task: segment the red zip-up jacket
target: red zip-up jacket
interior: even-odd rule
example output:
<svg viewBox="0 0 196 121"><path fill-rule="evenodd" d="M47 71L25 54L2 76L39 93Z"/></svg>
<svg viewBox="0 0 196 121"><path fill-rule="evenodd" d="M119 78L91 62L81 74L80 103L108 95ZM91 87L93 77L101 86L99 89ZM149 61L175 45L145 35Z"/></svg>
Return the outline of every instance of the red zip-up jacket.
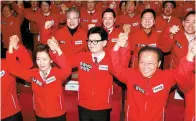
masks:
<svg viewBox="0 0 196 121"><path fill-rule="evenodd" d="M87 39L87 35L86 31L79 27L77 29L73 36L71 34L69 31L67 26L64 27L58 30L54 33L50 32L52 31L48 29L49 30L43 29L43 40L47 42L47 40L51 38L53 35L55 38L59 43L59 45L63 52L66 56L71 56L76 54L80 52L83 52L89 50L87 49L87 45L86 41Z"/></svg>
<svg viewBox="0 0 196 121"><path fill-rule="evenodd" d="M123 25L125 24L129 24L131 27L131 32L134 32L140 29L140 20L141 22L140 14L135 14L133 18L130 18L128 14L123 14L125 15L120 15L117 20L117 24L119 24L121 28L122 29L123 29Z"/></svg>
<svg viewBox="0 0 196 121"><path fill-rule="evenodd" d="M16 16L16 17L12 15L9 17L8 18L4 17L1 18L1 30L3 37L2 35L2 40L4 45L5 46L3 47L8 49L10 39L8 38L11 36L16 35L18 36L20 41L18 42L21 43L22 43L22 39L20 29L20 27L23 21L23 16L19 10L18 12L18 16Z"/></svg>
<svg viewBox="0 0 196 121"><path fill-rule="evenodd" d="M167 68L168 68L172 69L177 67L179 64L181 58L185 56L188 51L188 41L184 32L184 29L183 31L181 27L180 30L176 35L175 34L173 39L170 38L170 35L169 28L166 28L162 34L161 33L161 37L158 45L160 49L164 52L168 52L171 51L171 57L169 62L167 66Z"/></svg>
<svg viewBox="0 0 196 121"><path fill-rule="evenodd" d="M157 47L158 45L158 44L160 37L160 32L157 32L156 29L153 28L150 34L151 35L147 35L147 33L142 29L140 29L136 31L135 32L130 34L129 39L130 37L131 51L133 51L133 53L131 59L131 67L133 68L137 68L138 66L138 53L141 48L145 46L152 46Z"/></svg>
<svg viewBox="0 0 196 121"><path fill-rule="evenodd" d="M71 68L68 63L64 54L60 56L56 56L56 59L59 64L60 68L54 67L53 67L49 73L49 74L46 79L43 79L40 74L39 69L36 68L27 70L22 68L18 62L17 64L16 57L18 57L20 61L21 54L23 56L22 58L26 57L24 53L19 46L18 52L19 51L20 51L19 55L7 53L7 58L9 65L10 72L14 75L32 83L33 99L33 104L36 115L40 117L48 118L55 117L62 115L65 113L65 108L63 90L62 84L65 79L70 75L71 69Z"/></svg>
<svg viewBox="0 0 196 121"><path fill-rule="evenodd" d="M84 7L80 10L81 12L81 26L84 30L88 31L88 25L91 24L95 24L95 26L101 26L102 22L101 19L102 15L100 11L96 10L95 11L94 13L90 14L88 12L86 8Z"/></svg>
<svg viewBox="0 0 196 121"><path fill-rule="evenodd" d="M156 21L156 27L157 31L158 31L162 32L166 27L170 27L174 25L180 26L181 24L181 23L180 19L179 19L172 15L170 20L171 21L167 22L166 21L163 17L163 15L159 15L161 16L157 16Z"/></svg>
<svg viewBox="0 0 196 121"><path fill-rule="evenodd" d="M15 77L10 74L8 67L9 64L6 59L1 59L1 76L0 74L1 80L1 119L2 119L6 118L15 114L21 110L19 103L18 98L16 91L16 81ZM27 69L32 67L33 64L32 63L29 58L30 58L30 55L28 55L28 51L25 51L24 49L23 53L26 53L29 57L21 59L20 62L22 67ZM20 53L20 51L16 51L15 54Z"/></svg>
<svg viewBox="0 0 196 121"><path fill-rule="evenodd" d="M184 76L185 76L187 72L194 69L194 63L192 62L188 62L184 57L181 62L181 67L180 65L179 70L165 70L167 71L158 70L153 74L151 78L145 78L138 69L124 68L120 65L118 64L120 63L119 58L119 52L117 51L112 51L111 53L112 63L114 68L114 72L115 76L116 76L127 85L127 103L126 120L129 121L161 121L165 119L165 109L167 102L168 97L170 90L171 87L176 83L175 78L179 73ZM177 81L183 85L187 82L185 81Z"/></svg>
<svg viewBox="0 0 196 121"><path fill-rule="evenodd" d="M51 28L50 28L52 32L54 32L58 29L59 23L62 23L66 21L66 14L53 14L51 11L50 14L48 16L44 16L42 12L41 11L38 13L32 13L30 14L26 11L24 11L24 14L25 18L26 18L31 21L36 23L38 27L40 34L40 42L44 44L47 44L47 41L44 41L42 33L42 31L45 27L45 22L48 21L54 21L54 26L53 24Z"/></svg>
<svg viewBox="0 0 196 121"><path fill-rule="evenodd" d="M97 66L93 61L91 52L82 52L77 54L71 58L70 57L70 62L73 68L74 67L78 67L78 74L79 88L78 95L79 105L83 107L87 108L91 110L100 110L112 108L111 103L112 92L113 78L111 74L112 72L111 64L111 60L110 57L106 51L105 50L106 53L104 57L99 63ZM53 58L55 57L51 55L52 59Z"/></svg>
<svg viewBox="0 0 196 121"><path fill-rule="evenodd" d="M35 22L31 21L29 21L29 29L31 33L35 33L35 34L39 33L39 29L37 24ZM29 14L36 14L40 13L41 9L40 11L40 8L36 8L38 9L34 10L31 8L27 8L23 10L26 12L24 13Z"/></svg>
<svg viewBox="0 0 196 121"><path fill-rule="evenodd" d="M182 77L182 74L181 76L180 74L181 78L176 78L180 81L186 81L186 83L185 84L189 86L185 86L180 84L179 85L180 89L184 92L185 98L185 108L186 106L185 110L184 121L194 121L195 119L195 108L194 110L195 106L195 72L191 71L188 73L187 73L186 77ZM193 88L190 88L191 86ZM190 87L188 88L186 87Z"/></svg>

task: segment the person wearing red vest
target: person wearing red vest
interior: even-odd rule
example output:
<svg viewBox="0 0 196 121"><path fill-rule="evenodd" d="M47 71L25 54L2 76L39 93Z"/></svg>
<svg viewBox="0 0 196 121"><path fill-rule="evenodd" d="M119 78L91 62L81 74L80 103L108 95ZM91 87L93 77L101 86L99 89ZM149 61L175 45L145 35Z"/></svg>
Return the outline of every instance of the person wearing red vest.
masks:
<svg viewBox="0 0 196 121"><path fill-rule="evenodd" d="M27 81L32 82L33 98L33 104L36 116L36 120L39 121L47 120L54 121L64 121L66 120L65 113L65 106L64 102L65 100L64 98L62 85L63 81L70 75L71 69L70 65L67 60L60 48L56 48L54 51L56 52L55 56L58 63L59 68L57 67L53 67L52 65L53 61L50 58L49 53L49 49L48 45L41 44L37 46L36 53L36 60L37 68L30 69L26 69L22 67L20 63L19 63L21 59L23 60L28 57L25 52L27 51L24 47L24 46L18 44L18 37L11 37L8 51L7 56L8 67L12 75L19 77ZM18 58L19 62L15 59ZM16 50L12 49L16 47Z"/></svg>
<svg viewBox="0 0 196 121"><path fill-rule="evenodd" d="M183 85L179 85L180 88L183 92L185 96L185 110L184 121L194 121L195 119L195 110L194 112L195 104L195 69L194 71L190 71L187 75L185 79L183 76L182 78L176 78L182 81L186 81L188 83L185 83L190 85L188 89ZM189 88L192 87L191 89Z"/></svg>
<svg viewBox="0 0 196 121"><path fill-rule="evenodd" d="M145 46L151 46L156 47L158 43L160 34L160 32L157 32L155 28L154 27L156 16L155 11L152 9L146 9L142 12L141 17L141 28L138 30L130 34L130 39L131 37L130 43L132 54L130 66L133 68L137 68L138 66L138 53L141 48Z"/></svg>
<svg viewBox="0 0 196 121"><path fill-rule="evenodd" d="M141 15L137 14L136 9L136 1L127 1L126 4L126 8L127 14L121 15L118 17L117 24L119 24L121 28L122 28L124 24L126 24L130 25L131 29L131 32L134 32L140 28L140 16Z"/></svg>
<svg viewBox="0 0 196 121"><path fill-rule="evenodd" d="M3 35L2 39L4 46L4 47L8 49L9 43L9 37L13 35L17 34L18 38L19 36L20 42L21 43L22 43L22 39L20 29L20 27L23 21L23 16L21 11L19 9L18 14L18 16L14 16L13 13L14 12L12 8L11 4L4 4L2 7L2 16L3 14L1 21L1 27L2 37ZM13 3L14 4L17 6L17 4Z"/></svg>
<svg viewBox="0 0 196 121"><path fill-rule="evenodd" d="M111 54L112 62L114 69L114 75L127 85L127 91L128 89L127 98L126 117L126 121L158 121L165 120L165 110L170 89L176 82L183 86L187 86L186 81L180 79L175 81L174 82L175 78L180 78L179 75L182 75L182 77L186 77L188 72L194 70L194 57L196 54L196 46L191 46L195 44L189 45L189 50L186 57L184 57L181 61L179 68L175 70L167 70L163 71L159 69L161 63L162 53L160 49L156 47L146 46L140 49L138 55L139 59L138 64L139 62L139 68L134 69L130 68L124 68L120 63L120 58L125 58L120 56L119 55L119 48L123 48L126 49L127 43L127 39L120 39L116 44ZM190 86L185 88L191 88Z"/></svg>
<svg viewBox="0 0 196 121"><path fill-rule="evenodd" d="M101 26L101 13L96 7L96 2L94 1L90 0L86 2L86 7L84 7L80 10L81 14L81 27L87 31L92 27L97 26Z"/></svg>
<svg viewBox="0 0 196 121"><path fill-rule="evenodd" d="M47 44L47 41L43 41L42 31L44 28L45 22L48 21L53 21L54 24L53 25L51 28L51 31L54 32L58 29L59 23L64 23L66 19L66 13L65 15L66 7L67 6L63 6L61 7L62 11L62 12L57 14L53 14L51 11L51 2L49 1L41 1L41 9L40 13L35 13L29 14L24 11L24 14L25 18L26 18L31 21L35 22L39 28L40 36L39 41L44 44Z"/></svg>
<svg viewBox="0 0 196 121"><path fill-rule="evenodd" d="M8 63L5 57L1 54L1 69L0 73L1 83L2 88L1 89L1 120L4 121L21 121L23 120L21 112L21 108L19 104L18 96L16 90L16 78L9 72ZM28 57L20 60L21 65L22 67L27 69L31 68L33 64L30 59L30 57ZM24 54L25 52L28 56L28 51L24 51ZM16 53L18 53L17 51Z"/></svg>

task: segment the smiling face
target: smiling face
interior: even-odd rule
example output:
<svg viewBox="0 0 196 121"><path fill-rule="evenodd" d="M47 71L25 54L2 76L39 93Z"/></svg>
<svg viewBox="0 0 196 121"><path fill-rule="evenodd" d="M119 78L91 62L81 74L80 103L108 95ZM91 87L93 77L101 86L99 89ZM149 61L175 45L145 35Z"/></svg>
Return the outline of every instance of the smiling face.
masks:
<svg viewBox="0 0 196 121"><path fill-rule="evenodd" d="M155 19L152 13L150 12L145 12L147 13L143 14L143 17L141 19L141 24L143 28L147 29L152 28L155 23Z"/></svg>
<svg viewBox="0 0 196 121"><path fill-rule="evenodd" d="M3 6L2 12L4 17L6 17L6 18L11 16L13 12L13 11L9 9L11 8L7 5Z"/></svg>
<svg viewBox="0 0 196 121"><path fill-rule="evenodd" d="M87 44L88 42L88 47L91 52L94 53L98 53L102 51L103 51L104 47L105 47L107 43L106 39L105 41L93 42L94 41L101 40L101 36L97 33L92 33L94 34L90 34L89 37L88 41Z"/></svg>
<svg viewBox="0 0 196 121"><path fill-rule="evenodd" d="M147 78L151 78L153 74L154 74L159 67L161 63L162 62L158 61L158 56L155 52L151 51L145 51L141 53L139 59L139 69L143 76Z"/></svg>
<svg viewBox="0 0 196 121"><path fill-rule="evenodd" d="M42 52L37 52L36 57L36 63L40 70L44 72L45 72L51 68L51 63L53 62L50 58L47 52L45 51L40 51Z"/></svg>
<svg viewBox="0 0 196 121"><path fill-rule="evenodd" d="M186 18L183 22L184 31L188 34L194 34L195 32L195 28L196 30L195 25L195 14L190 14L190 15L186 17Z"/></svg>
<svg viewBox="0 0 196 121"><path fill-rule="evenodd" d="M104 13L102 21L105 28L109 29L113 27L114 24L116 19L114 17L112 12L108 12Z"/></svg>
<svg viewBox="0 0 196 121"><path fill-rule="evenodd" d="M67 14L67 25L70 29L74 29L79 25L80 21L79 15L75 12L73 11L69 12Z"/></svg>
<svg viewBox="0 0 196 121"><path fill-rule="evenodd" d="M43 13L47 13L51 11L50 10L51 6L47 3L46 2L42 2L41 5L41 11L42 9Z"/></svg>

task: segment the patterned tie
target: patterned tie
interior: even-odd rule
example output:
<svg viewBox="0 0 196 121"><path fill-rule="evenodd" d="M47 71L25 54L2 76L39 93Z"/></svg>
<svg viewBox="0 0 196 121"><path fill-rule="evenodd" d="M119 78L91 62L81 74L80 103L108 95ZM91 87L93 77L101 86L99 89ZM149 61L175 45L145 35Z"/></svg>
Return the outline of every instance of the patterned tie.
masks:
<svg viewBox="0 0 196 121"><path fill-rule="evenodd" d="M96 57L94 57L94 62L97 66L98 64L98 58Z"/></svg>

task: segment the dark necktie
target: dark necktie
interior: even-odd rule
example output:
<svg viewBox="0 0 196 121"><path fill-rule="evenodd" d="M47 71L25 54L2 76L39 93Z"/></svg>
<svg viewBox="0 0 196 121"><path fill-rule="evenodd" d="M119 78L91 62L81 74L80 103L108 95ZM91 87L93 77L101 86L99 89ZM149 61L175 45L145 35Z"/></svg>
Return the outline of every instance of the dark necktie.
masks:
<svg viewBox="0 0 196 121"><path fill-rule="evenodd" d="M97 66L98 64L98 58L96 57L94 57L94 62Z"/></svg>
<svg viewBox="0 0 196 121"><path fill-rule="evenodd" d="M165 19L166 22L169 23L169 19Z"/></svg>

